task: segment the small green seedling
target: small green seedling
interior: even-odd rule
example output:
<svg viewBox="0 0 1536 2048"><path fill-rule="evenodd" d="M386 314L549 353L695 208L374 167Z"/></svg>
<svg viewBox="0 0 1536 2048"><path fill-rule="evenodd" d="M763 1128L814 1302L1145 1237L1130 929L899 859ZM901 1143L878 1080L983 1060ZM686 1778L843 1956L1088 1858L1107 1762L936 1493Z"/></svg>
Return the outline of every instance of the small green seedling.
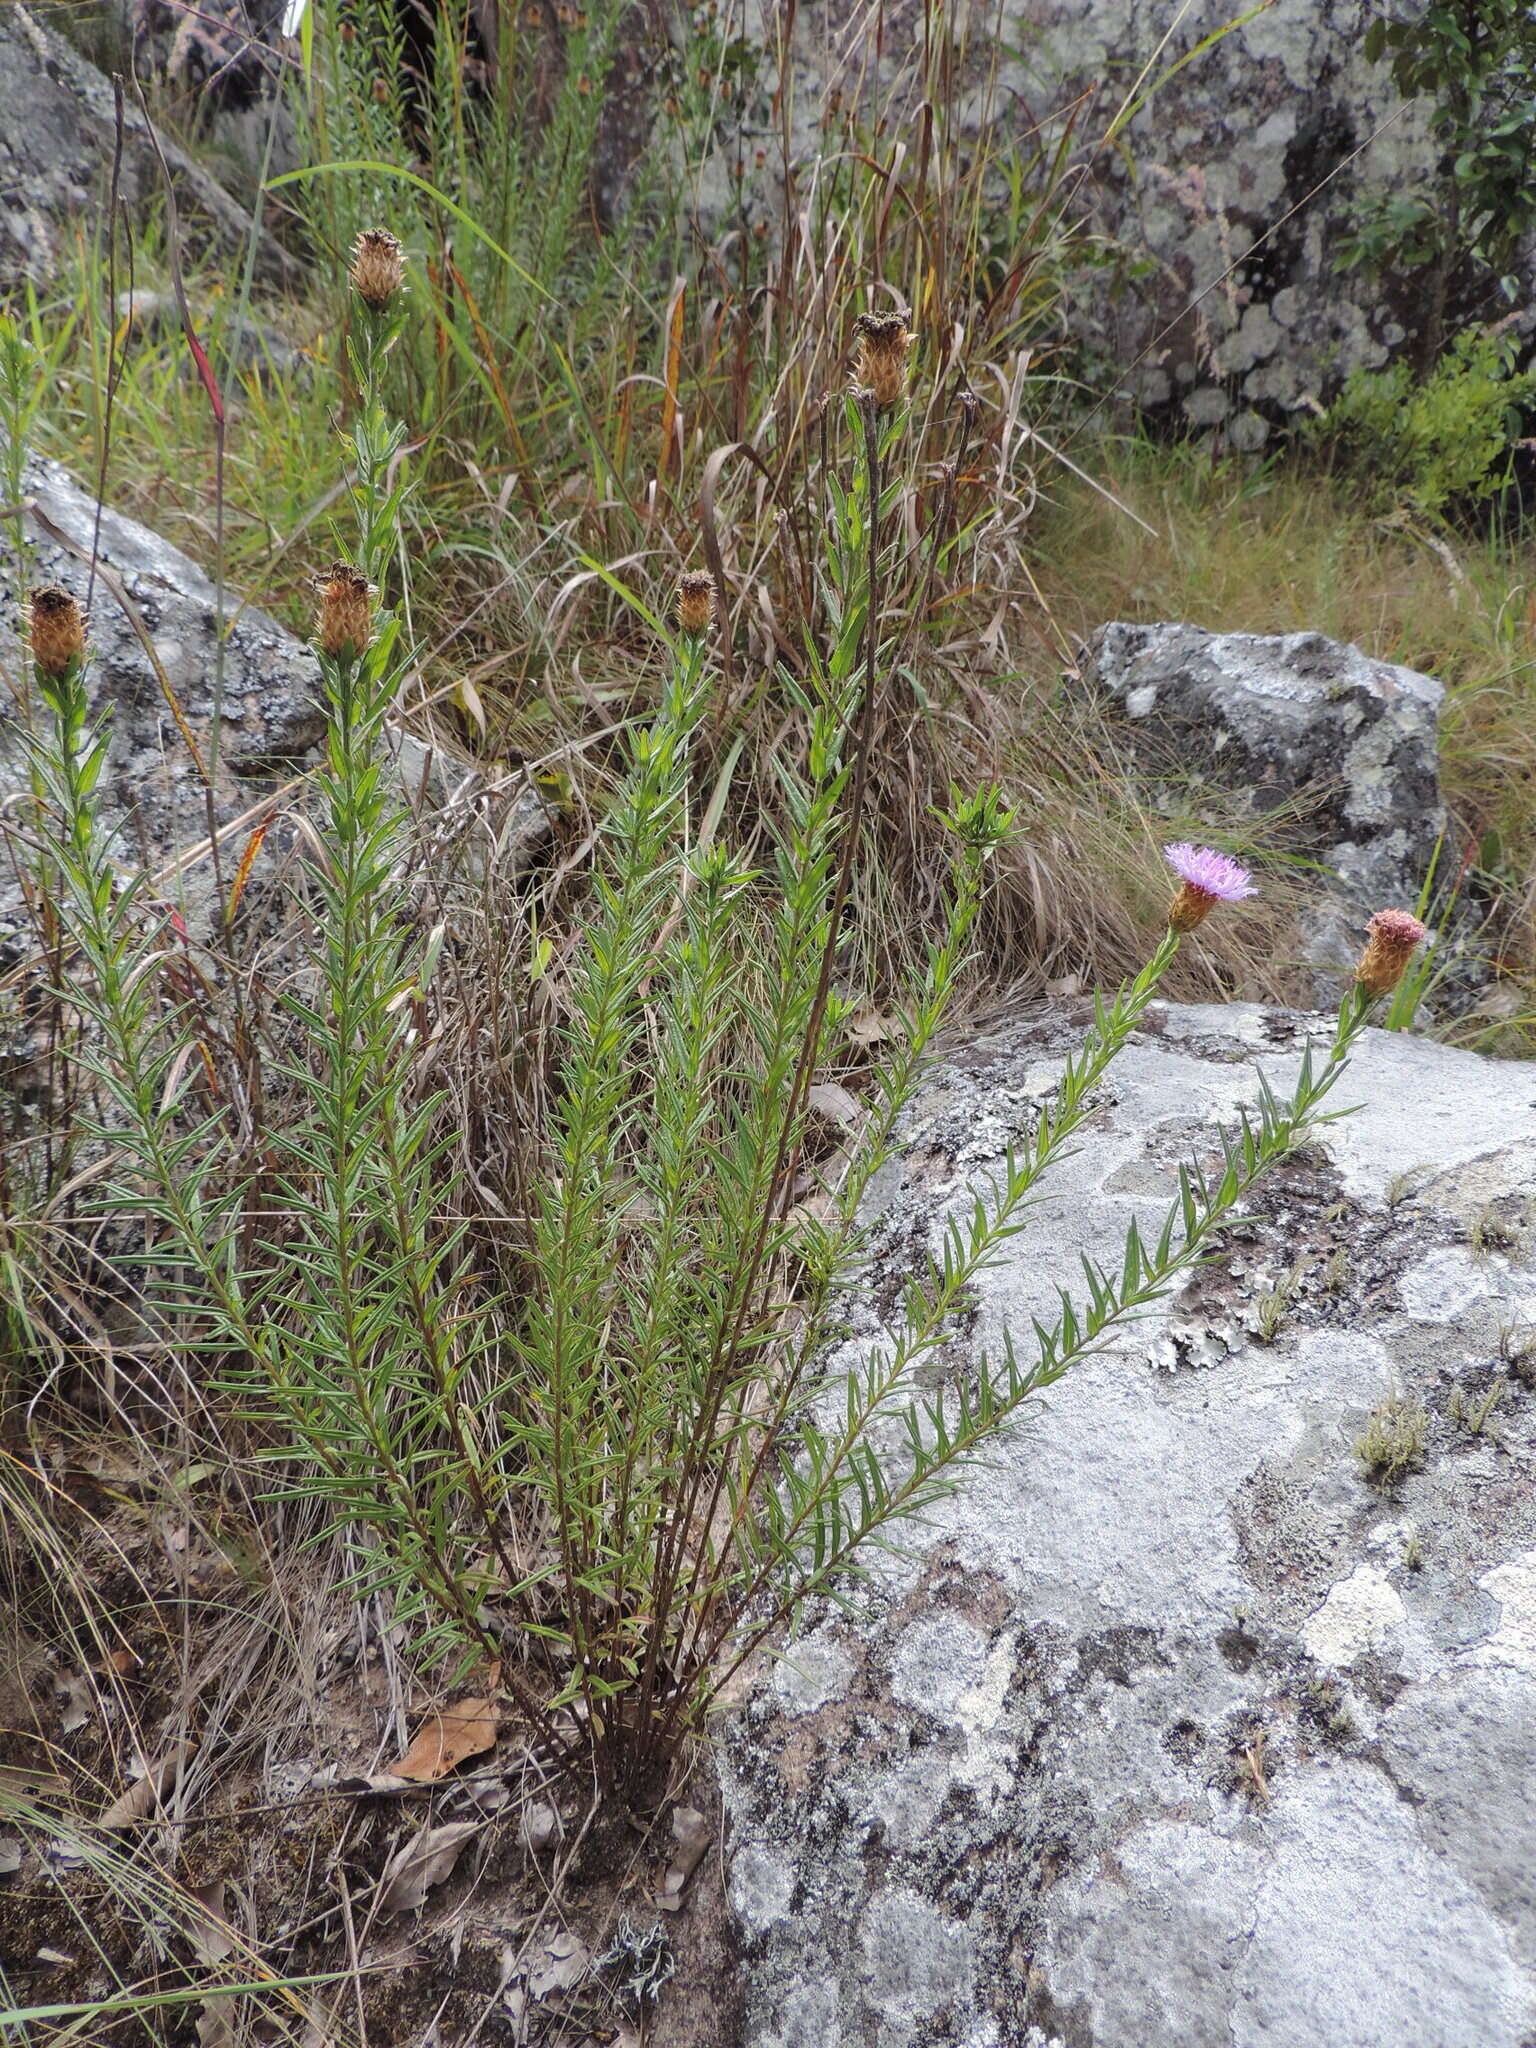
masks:
<svg viewBox="0 0 1536 2048"><path fill-rule="evenodd" d="M1345 1688L1334 1679L1319 1677L1310 1680L1304 1689L1303 1710L1328 1739L1341 1744L1351 1740L1358 1732L1357 1724L1349 1707Z"/></svg>
<svg viewBox="0 0 1536 2048"><path fill-rule="evenodd" d="M1536 1385L1536 1326L1522 1322L1505 1324L1500 1331L1499 1344L1499 1355L1506 1363L1513 1378L1525 1386Z"/></svg>
<svg viewBox="0 0 1536 2048"><path fill-rule="evenodd" d="M1297 1259L1289 1271L1256 1298L1255 1309L1256 1316L1255 1333L1259 1341L1265 1344L1273 1343L1292 1303L1310 1267L1310 1261L1303 1255Z"/></svg>

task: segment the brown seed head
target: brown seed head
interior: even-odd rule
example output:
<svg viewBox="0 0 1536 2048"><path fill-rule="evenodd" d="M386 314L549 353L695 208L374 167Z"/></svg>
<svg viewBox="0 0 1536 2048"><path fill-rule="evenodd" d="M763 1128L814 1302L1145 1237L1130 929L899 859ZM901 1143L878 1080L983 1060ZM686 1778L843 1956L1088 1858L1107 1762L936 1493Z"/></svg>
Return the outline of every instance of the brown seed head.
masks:
<svg viewBox="0 0 1536 2048"><path fill-rule="evenodd" d="M1356 969L1356 982L1371 997L1387 995L1397 988L1416 949L1426 936L1426 926L1410 913L1398 910L1382 910L1373 915L1367 924L1368 942Z"/></svg>
<svg viewBox="0 0 1536 2048"><path fill-rule="evenodd" d="M912 338L904 316L878 316L863 314L855 320L854 327L858 340L854 373L854 388L870 391L877 409L887 410L899 403L905 391L907 363Z"/></svg>
<svg viewBox="0 0 1536 2048"><path fill-rule="evenodd" d="M684 572L679 579L676 595L676 608L679 627L684 634L695 637L706 633L715 622L717 602L714 578L706 572Z"/></svg>
<svg viewBox="0 0 1536 2048"><path fill-rule="evenodd" d="M50 678L59 678L83 658L85 650L85 619L74 597L60 585L47 585L34 590L30 603L30 640L33 657L40 671Z"/></svg>
<svg viewBox="0 0 1536 2048"><path fill-rule="evenodd" d="M371 587L365 577L346 563L338 560L317 581L319 600L315 638L322 652L333 659L357 659L365 652L371 637Z"/></svg>
<svg viewBox="0 0 1536 2048"><path fill-rule="evenodd" d="M360 233L355 242L350 276L353 287L366 304L375 311L383 311L404 283L404 266L401 245L395 237L385 230L376 228Z"/></svg>

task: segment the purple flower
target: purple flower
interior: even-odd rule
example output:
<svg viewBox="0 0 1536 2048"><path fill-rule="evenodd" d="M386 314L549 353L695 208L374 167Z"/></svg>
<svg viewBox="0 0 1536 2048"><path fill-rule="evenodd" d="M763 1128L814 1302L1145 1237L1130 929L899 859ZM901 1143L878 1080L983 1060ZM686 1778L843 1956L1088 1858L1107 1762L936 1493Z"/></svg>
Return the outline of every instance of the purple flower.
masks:
<svg viewBox="0 0 1536 2048"><path fill-rule="evenodd" d="M1238 901L1257 895L1249 871L1226 855L1207 847L1196 847L1187 843L1177 843L1163 849L1168 863L1183 882L1221 901Z"/></svg>
<svg viewBox="0 0 1536 2048"><path fill-rule="evenodd" d="M1170 908L1169 923L1176 932L1184 933L1194 929L1218 902L1240 901L1258 894L1247 869L1229 857L1210 848L1181 843L1164 848L1165 857L1183 885Z"/></svg>

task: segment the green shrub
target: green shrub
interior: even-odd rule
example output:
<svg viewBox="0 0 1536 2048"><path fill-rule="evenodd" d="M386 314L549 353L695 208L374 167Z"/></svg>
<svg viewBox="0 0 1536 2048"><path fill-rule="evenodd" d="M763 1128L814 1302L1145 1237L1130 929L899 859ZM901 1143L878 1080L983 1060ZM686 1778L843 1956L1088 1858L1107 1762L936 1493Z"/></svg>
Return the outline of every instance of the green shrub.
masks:
<svg viewBox="0 0 1536 2048"><path fill-rule="evenodd" d="M1343 269L1419 271L1426 282L1420 360L1425 367L1436 363L1444 342L1447 307L1453 283L1468 267L1497 281L1506 299L1516 298L1519 280L1509 274L1524 239L1536 222L1536 183L1530 175L1530 136L1536 121L1536 29L1527 0L1434 0L1398 19L1383 13L1367 29L1363 51L1370 62L1388 61L1395 84L1406 100L1432 97L1431 129L1442 153L1419 187L1368 200L1344 249Z"/></svg>
<svg viewBox="0 0 1536 2048"><path fill-rule="evenodd" d="M1463 503L1493 497L1509 485L1525 407L1536 393L1536 371L1517 368L1518 344L1511 334L1470 328L1459 335L1429 375L1421 380L1405 360L1381 371L1354 371L1339 397L1310 431L1331 446L1346 464L1373 483L1385 509L1401 504L1434 518Z"/></svg>

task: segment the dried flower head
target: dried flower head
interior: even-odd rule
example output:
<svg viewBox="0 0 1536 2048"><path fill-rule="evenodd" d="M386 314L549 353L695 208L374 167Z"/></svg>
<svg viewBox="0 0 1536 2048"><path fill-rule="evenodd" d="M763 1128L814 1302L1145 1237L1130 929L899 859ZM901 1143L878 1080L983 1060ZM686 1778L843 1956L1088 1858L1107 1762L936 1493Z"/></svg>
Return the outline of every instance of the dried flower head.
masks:
<svg viewBox="0 0 1536 2048"><path fill-rule="evenodd" d="M880 316L862 314L854 321L854 330L858 338L854 372L855 389L869 391L877 408L884 410L896 406L904 395L908 356L912 338L904 315Z"/></svg>
<svg viewBox="0 0 1536 2048"><path fill-rule="evenodd" d="M376 228L361 232L356 239L350 276L353 286L366 305L375 311L383 311L404 283L404 267L401 243L386 230Z"/></svg>
<svg viewBox="0 0 1536 2048"><path fill-rule="evenodd" d="M39 670L48 678L59 678L83 658L85 650L85 619L75 598L60 585L47 585L34 590L30 603L30 640L33 657Z"/></svg>
<svg viewBox="0 0 1536 2048"><path fill-rule="evenodd" d="M1416 949L1426 936L1426 926L1415 917L1404 911L1387 909L1375 913L1367 924L1368 942L1356 969L1356 981L1369 997L1388 995L1396 989Z"/></svg>
<svg viewBox="0 0 1536 2048"><path fill-rule="evenodd" d="M343 561L336 561L317 581L319 600L315 638L322 652L333 659L356 659L365 652L371 637L371 607L372 589L366 577Z"/></svg>
<svg viewBox="0 0 1536 2048"><path fill-rule="evenodd" d="M717 609L716 587L712 576L705 572L689 571L679 577L676 594L676 611L680 631L689 636L703 635L713 625Z"/></svg>
<svg viewBox="0 0 1536 2048"><path fill-rule="evenodd" d="M1240 901L1258 894L1248 871L1231 858L1209 848L1179 843L1164 848L1164 856L1182 884L1170 907L1167 921L1173 930L1182 934L1196 929L1218 902Z"/></svg>

